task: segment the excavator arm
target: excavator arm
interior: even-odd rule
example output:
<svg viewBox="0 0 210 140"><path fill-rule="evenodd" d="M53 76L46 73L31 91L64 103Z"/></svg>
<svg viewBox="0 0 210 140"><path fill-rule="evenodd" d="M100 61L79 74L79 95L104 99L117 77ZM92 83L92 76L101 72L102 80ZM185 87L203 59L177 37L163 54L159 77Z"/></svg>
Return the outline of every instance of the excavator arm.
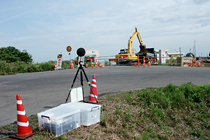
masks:
<svg viewBox="0 0 210 140"><path fill-rule="evenodd" d="M132 53L132 44L136 36L137 36L138 39L140 44L140 52L138 53L147 53L146 49L146 45L144 45L139 32L137 26L135 29L135 33L134 31L133 33L129 40L128 41L128 52L131 53Z"/></svg>
<svg viewBox="0 0 210 140"><path fill-rule="evenodd" d="M140 35L140 33L139 33L137 28L135 28L135 29L137 33L137 37L139 41L140 45L140 47L139 45L140 49L139 53L147 53L146 49L146 45L144 45Z"/></svg>
<svg viewBox="0 0 210 140"><path fill-rule="evenodd" d="M140 33L138 32L138 28L135 28L137 35L137 37L141 46L144 46L143 41L141 39Z"/></svg>

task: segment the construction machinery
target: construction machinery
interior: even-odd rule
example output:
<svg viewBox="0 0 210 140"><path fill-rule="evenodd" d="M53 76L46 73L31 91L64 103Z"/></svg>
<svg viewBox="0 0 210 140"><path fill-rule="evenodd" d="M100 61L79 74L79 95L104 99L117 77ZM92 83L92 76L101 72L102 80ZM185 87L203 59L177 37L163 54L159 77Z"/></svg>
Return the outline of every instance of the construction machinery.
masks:
<svg viewBox="0 0 210 140"><path fill-rule="evenodd" d="M121 49L119 54L116 55L114 59L109 59L109 61L116 61L118 65L119 64L127 64L135 62L139 61L138 60L138 56L139 58L141 63L143 61L143 57L147 58L146 59L146 63L147 62L149 61L146 54L152 52L148 51L147 52L146 45L144 45L139 32L137 27L136 29L135 27L135 33L134 31L132 35L128 41L128 48L126 49ZM137 36L138 39L140 44L140 51L136 54L134 53L132 48L132 44L136 36ZM153 53L155 52L153 47Z"/></svg>

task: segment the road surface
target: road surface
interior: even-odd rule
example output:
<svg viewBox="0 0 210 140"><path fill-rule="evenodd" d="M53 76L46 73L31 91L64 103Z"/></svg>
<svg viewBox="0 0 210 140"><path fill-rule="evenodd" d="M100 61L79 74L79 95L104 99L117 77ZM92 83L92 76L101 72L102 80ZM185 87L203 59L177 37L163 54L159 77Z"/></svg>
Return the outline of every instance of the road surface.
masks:
<svg viewBox="0 0 210 140"><path fill-rule="evenodd" d="M0 126L4 126L17 120L16 101L16 94L20 94L27 116L38 113L45 110L58 105L65 102L69 90L73 82L77 69L69 69L65 70L42 72L33 73L10 75L4 76L0 76ZM92 75L96 74L97 87L98 95L105 93L112 93L122 91L136 90L149 87L163 87L171 83L172 83L178 86L184 83L192 82L193 84L198 85L210 84L210 69L202 67L175 67L153 66L149 67L118 66L98 68L84 68L90 82L92 79ZM85 96L88 97L90 89L83 75L84 80L84 84ZM80 75L78 75L75 83L73 87L80 87Z"/></svg>

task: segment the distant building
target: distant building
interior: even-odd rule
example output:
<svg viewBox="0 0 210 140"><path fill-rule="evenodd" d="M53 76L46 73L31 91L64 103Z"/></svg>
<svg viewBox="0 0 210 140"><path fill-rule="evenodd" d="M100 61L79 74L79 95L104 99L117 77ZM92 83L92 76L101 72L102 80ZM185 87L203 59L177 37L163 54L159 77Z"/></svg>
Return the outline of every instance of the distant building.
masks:
<svg viewBox="0 0 210 140"><path fill-rule="evenodd" d="M97 50L86 50L86 52L85 56L91 55L89 56L94 56L95 59L99 59L99 51Z"/></svg>
<svg viewBox="0 0 210 140"><path fill-rule="evenodd" d="M176 59L176 58L181 56L182 58L184 55L184 53L183 52L179 53L181 52L169 53L168 50L165 50L165 58L168 59ZM155 51L157 55L157 60L159 60L159 50L155 50Z"/></svg>

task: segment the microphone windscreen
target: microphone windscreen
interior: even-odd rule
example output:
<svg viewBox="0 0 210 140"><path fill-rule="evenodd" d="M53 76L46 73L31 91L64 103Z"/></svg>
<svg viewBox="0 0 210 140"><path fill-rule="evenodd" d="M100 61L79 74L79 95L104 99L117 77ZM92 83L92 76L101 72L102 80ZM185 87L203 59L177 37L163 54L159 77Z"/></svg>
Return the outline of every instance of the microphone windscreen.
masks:
<svg viewBox="0 0 210 140"><path fill-rule="evenodd" d="M77 55L81 57L85 55L85 49L83 48L79 48L77 51Z"/></svg>

